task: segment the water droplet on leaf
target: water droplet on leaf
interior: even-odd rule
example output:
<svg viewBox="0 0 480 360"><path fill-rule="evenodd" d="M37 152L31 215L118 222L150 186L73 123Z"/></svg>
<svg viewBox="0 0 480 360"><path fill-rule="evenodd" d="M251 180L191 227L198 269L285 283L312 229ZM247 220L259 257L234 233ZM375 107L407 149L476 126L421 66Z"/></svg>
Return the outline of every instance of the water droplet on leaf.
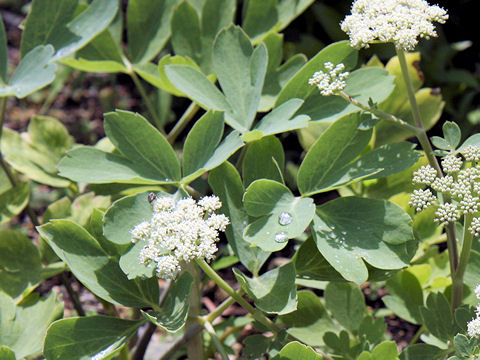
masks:
<svg viewBox="0 0 480 360"><path fill-rule="evenodd" d="M287 212L282 212L279 216L278 221L280 225L284 226L289 225L292 221L293 218L291 214Z"/></svg>
<svg viewBox="0 0 480 360"><path fill-rule="evenodd" d="M287 241L288 239L288 237L286 233L282 232L275 234L274 240L279 243L283 243Z"/></svg>

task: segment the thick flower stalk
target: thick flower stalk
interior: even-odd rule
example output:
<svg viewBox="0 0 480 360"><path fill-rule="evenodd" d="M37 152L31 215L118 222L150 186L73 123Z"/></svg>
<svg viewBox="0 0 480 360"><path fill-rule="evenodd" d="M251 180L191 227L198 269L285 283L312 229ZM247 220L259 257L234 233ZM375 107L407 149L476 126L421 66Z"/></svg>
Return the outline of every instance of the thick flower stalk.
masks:
<svg viewBox="0 0 480 360"><path fill-rule="evenodd" d="M460 219L461 215L468 215L474 216L471 224L468 229L473 235L478 237L480 234L480 218L476 217L479 209L480 199L480 167L475 159L480 158L480 147L476 146L468 146L463 152L463 158L453 154L450 154L444 157L441 162L443 170L447 175L439 177L436 170L429 165L423 166L414 173L412 182L423 187L422 189L417 189L413 191L409 204L419 212L433 205L437 206L434 221L443 224L453 223ZM442 198L449 198L450 202L439 203L438 199L440 194Z"/></svg>
<svg viewBox="0 0 480 360"><path fill-rule="evenodd" d="M373 43L380 42L384 43L391 42L398 48L406 51L413 50L418 43L419 38L437 37L434 22L443 23L448 19L448 13L442 8L435 5L431 6L424 0L355 0L352 6L351 15L347 16L341 24L341 29L348 34L352 47L358 48L367 47Z"/></svg>
<svg viewBox="0 0 480 360"><path fill-rule="evenodd" d="M188 263L195 260L203 259L209 261L214 258L214 254L217 250L216 242L218 241L219 231L223 232L229 223L229 219L224 214L214 214L222 205L217 196L207 196L197 202L191 198L176 200L169 196L158 198L152 202L153 214L150 220L140 223L131 230L132 242L143 241L147 243L140 252L140 263L156 267L156 274L159 278L174 279L181 269L182 263Z"/></svg>
<svg viewBox="0 0 480 360"><path fill-rule="evenodd" d="M480 305L477 305L476 312L476 318L472 319L467 325L467 332L470 337L472 337L480 339ZM478 285L475 289L475 293L476 297L480 300L480 285Z"/></svg>
<svg viewBox="0 0 480 360"><path fill-rule="evenodd" d="M344 72L345 68L344 64L341 63L336 65L330 62L326 62L324 65L325 71L318 71L313 74L312 78L309 79L309 84L313 86L317 86L323 96L328 96L333 95L344 89L346 85L345 79L349 76L349 72Z"/></svg>

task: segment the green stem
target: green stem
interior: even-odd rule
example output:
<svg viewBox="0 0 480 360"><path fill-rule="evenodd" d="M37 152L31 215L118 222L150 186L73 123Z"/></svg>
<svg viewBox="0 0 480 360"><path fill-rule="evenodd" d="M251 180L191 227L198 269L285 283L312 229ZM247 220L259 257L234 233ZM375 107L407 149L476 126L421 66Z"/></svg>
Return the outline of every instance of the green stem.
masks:
<svg viewBox="0 0 480 360"><path fill-rule="evenodd" d="M122 59L127 70L127 74L131 77L141 96L149 112L152 117L156 127L160 131L165 135L160 119L141 81L137 75L132 65L129 60L124 56Z"/></svg>
<svg viewBox="0 0 480 360"><path fill-rule="evenodd" d="M229 357L222 343L217 335L213 326L209 321L207 321L203 318L199 318L199 319L202 324L204 328L210 336L213 344L220 354L222 360L227 360L230 358Z"/></svg>
<svg viewBox="0 0 480 360"><path fill-rule="evenodd" d="M472 244L473 239L473 235L468 229L471 225L473 214L466 214L464 217L464 222L463 243L457 269L453 277L452 292L452 313L462 304L463 298L463 280L464 276L467 266L470 255Z"/></svg>
<svg viewBox="0 0 480 360"><path fill-rule="evenodd" d="M212 312L208 315L209 316L204 317L205 321L212 322L218 317L227 309L232 305L235 303L235 299L231 297L229 297ZM243 290L239 290L237 293L241 296L243 294Z"/></svg>
<svg viewBox="0 0 480 360"><path fill-rule="evenodd" d="M256 309L250 304L238 293L229 285L203 260L197 260L196 262L203 271L222 289L229 295L240 305L251 314L258 321L267 327L275 334L282 330L269 319L260 311Z"/></svg>
<svg viewBox="0 0 480 360"><path fill-rule="evenodd" d="M420 337L426 329L426 326L424 325L422 325L417 331L409 343L409 345L410 345L416 344Z"/></svg>
<svg viewBox="0 0 480 360"><path fill-rule="evenodd" d="M198 324L196 319L199 317L201 309L200 288L200 279L198 271L194 263L188 263L185 268L193 275L194 281L192 289L190 296L189 301L190 308L188 317L185 325L187 329ZM204 360L203 340L201 334L202 333L198 333L190 339L190 340L187 344L187 351L188 359L195 360Z"/></svg>
<svg viewBox="0 0 480 360"><path fill-rule="evenodd" d="M401 119L391 114L385 112L379 109L370 107L365 105L361 103L344 92L340 91L338 95L343 98L347 101L367 112L371 113L381 119L389 122L398 127L400 127L410 131L411 132L416 135L420 131L417 127L412 125Z"/></svg>
<svg viewBox="0 0 480 360"><path fill-rule="evenodd" d="M170 144L173 144L177 138L193 118L200 108L196 103L192 102L179 120L174 127L167 136L167 140L168 140Z"/></svg>
<svg viewBox="0 0 480 360"><path fill-rule="evenodd" d="M413 116L416 126L419 130L416 135L422 147L431 166L436 169L439 177L444 177L443 173L439 163L433 152L433 149L426 133L421 116L420 109L416 100L414 87L411 79L405 54L403 50L396 47L396 51L400 65L406 88L407 95L409 100ZM451 274L452 279L456 278L455 274L459 263L458 256L458 252L455 229L455 223L448 223L446 227L447 241ZM452 311L455 311L455 304L457 300L454 301L453 297L455 292L452 292ZM449 197L445 197L444 202L450 202Z"/></svg>
<svg viewBox="0 0 480 360"><path fill-rule="evenodd" d="M67 277L65 272L63 272L61 276L61 281L62 283L66 289L68 294L78 315L82 317L86 315L80 300L77 293L74 291L70 284L70 280Z"/></svg>

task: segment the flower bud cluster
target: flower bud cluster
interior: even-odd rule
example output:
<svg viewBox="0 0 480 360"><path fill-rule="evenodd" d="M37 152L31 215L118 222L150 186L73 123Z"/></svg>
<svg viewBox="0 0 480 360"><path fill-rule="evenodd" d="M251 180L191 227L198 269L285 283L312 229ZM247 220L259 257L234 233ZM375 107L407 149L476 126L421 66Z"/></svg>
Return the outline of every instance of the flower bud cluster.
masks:
<svg viewBox="0 0 480 360"><path fill-rule="evenodd" d="M393 42L397 48L407 50L413 50L418 43L418 38L428 38L437 36L433 22L443 23L448 19L448 15L446 11L437 5L431 6L424 0L357 0L352 4L351 15L347 16L341 24L342 30L346 32L350 38L351 45L356 48L369 47L369 44L376 42Z"/></svg>
<svg viewBox="0 0 480 360"><path fill-rule="evenodd" d="M327 96L332 95L342 90L346 87L345 79L349 76L349 72L344 72L345 68L344 64L342 63L335 65L330 62L324 63L324 67L327 71L318 71L313 74L312 78L309 79L309 85L317 86L323 96Z"/></svg>
<svg viewBox="0 0 480 360"><path fill-rule="evenodd" d="M167 196L157 198L153 203L153 214L150 220L141 223L131 230L132 242L144 241L145 245L140 253L140 263L150 266L155 266L158 278L173 279L181 269L181 264L190 262L197 259L212 260L217 249L216 242L218 241L219 231L224 231L230 220L223 214L215 214L215 210L221 208L221 203L216 196L205 197L197 202L191 198L182 199L178 201L171 197Z"/></svg>
<svg viewBox="0 0 480 360"><path fill-rule="evenodd" d="M416 185L423 185L425 189L415 189L412 193L409 204L418 212L423 210L432 205L438 205L437 209L435 213L435 222L446 224L458 221L463 214L472 214L477 215L480 204L480 167L476 163L476 158L480 158L480 146L469 145L462 153L466 163L465 165L462 157L453 154L449 154L443 158L441 162L443 169L447 175L439 177L436 170L429 165L423 166L413 174L413 178L412 182ZM480 218L474 217L469 231L476 236L480 236ZM438 204L437 195L440 193L446 196L450 201L442 204Z"/></svg>
<svg viewBox="0 0 480 360"><path fill-rule="evenodd" d="M480 305L478 305L476 309L476 318L472 319L467 325L467 332L470 337L474 337L480 339ZM480 300L480 285L478 285L475 289L475 293L476 297Z"/></svg>

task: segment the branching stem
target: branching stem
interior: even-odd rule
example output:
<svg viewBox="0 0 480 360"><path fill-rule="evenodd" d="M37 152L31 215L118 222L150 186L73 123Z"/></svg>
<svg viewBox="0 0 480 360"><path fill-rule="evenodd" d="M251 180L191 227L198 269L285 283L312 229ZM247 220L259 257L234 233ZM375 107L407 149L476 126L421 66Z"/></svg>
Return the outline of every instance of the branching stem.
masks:
<svg viewBox="0 0 480 360"><path fill-rule="evenodd" d="M169 143L173 144L177 138L193 118L200 108L196 103L192 102L181 117L174 127L167 136L167 141L168 139Z"/></svg>

